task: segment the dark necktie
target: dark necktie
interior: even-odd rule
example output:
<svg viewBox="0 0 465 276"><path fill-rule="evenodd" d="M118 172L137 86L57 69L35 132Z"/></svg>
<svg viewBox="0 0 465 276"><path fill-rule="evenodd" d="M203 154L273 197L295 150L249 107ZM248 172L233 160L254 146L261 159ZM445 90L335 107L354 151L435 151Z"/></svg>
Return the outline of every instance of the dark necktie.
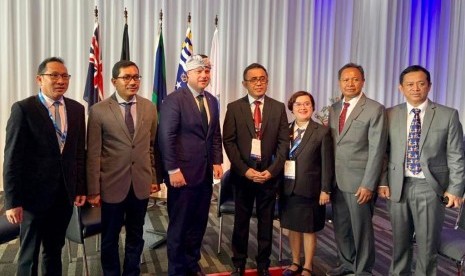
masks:
<svg viewBox="0 0 465 276"><path fill-rule="evenodd" d="M134 122L131 112L131 107L134 102L130 102L128 103L123 103L125 108L125 122L131 137L132 139L135 131Z"/></svg>
<svg viewBox="0 0 465 276"><path fill-rule="evenodd" d="M260 139L261 121L262 123L260 107L261 103L260 101L255 101L254 104L255 104L254 115L254 125L256 134L258 139Z"/></svg>
<svg viewBox="0 0 465 276"><path fill-rule="evenodd" d="M421 134L421 127L420 114L419 116L421 110L417 108L413 108L412 111L415 114L411 123L408 137L407 152L407 167L412 173L412 174L416 175L422 171L420 164L419 145Z"/></svg>
<svg viewBox="0 0 465 276"><path fill-rule="evenodd" d="M59 111L59 107L61 103L60 101L55 101L53 104L55 108L55 115L54 117L56 125L58 131L62 132L61 125L61 116Z"/></svg>
<svg viewBox="0 0 465 276"><path fill-rule="evenodd" d="M339 133L341 133L344 127L345 122L346 118L346 116L348 108L350 105L349 103L345 102L343 108L343 109L340 115L339 120Z"/></svg>
<svg viewBox="0 0 465 276"><path fill-rule="evenodd" d="M201 115L202 123L202 127L205 134L207 133L208 129L208 118L206 108L205 108L203 99L204 95L202 94L201 94L196 97L196 98L199 104L199 108Z"/></svg>

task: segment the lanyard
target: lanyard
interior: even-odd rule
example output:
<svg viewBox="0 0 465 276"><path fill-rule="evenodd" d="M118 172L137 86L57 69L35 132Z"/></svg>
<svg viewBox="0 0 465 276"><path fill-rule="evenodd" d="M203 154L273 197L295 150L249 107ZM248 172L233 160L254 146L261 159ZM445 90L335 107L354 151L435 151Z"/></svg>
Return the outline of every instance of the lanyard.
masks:
<svg viewBox="0 0 465 276"><path fill-rule="evenodd" d="M66 139L67 135L67 130L66 130L63 132L59 129L57 123L52 115L45 99L41 91L40 91L38 95L41 102L47 110L50 118L51 119L53 124L60 143L60 149L63 149ZM65 119L66 117L66 108L64 109L65 113ZM64 128L65 129L67 129L66 124Z"/></svg>

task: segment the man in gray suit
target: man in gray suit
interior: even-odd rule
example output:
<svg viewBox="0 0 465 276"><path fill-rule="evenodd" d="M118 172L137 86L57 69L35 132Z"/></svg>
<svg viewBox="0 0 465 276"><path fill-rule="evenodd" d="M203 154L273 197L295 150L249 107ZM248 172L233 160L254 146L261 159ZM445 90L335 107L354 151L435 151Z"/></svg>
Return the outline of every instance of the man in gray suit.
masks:
<svg viewBox="0 0 465 276"><path fill-rule="evenodd" d="M375 259L374 234L372 220L374 206L373 195L378 186L387 139L385 124L385 108L377 102L366 97L362 90L365 80L363 68L356 64L350 63L343 66L338 73L339 84L343 98L330 107L329 122L334 143L336 182L336 187L331 196L335 237L338 249L338 254L341 265L328 271L325 275L346 275L350 274L363 275L370 275Z"/></svg>
<svg viewBox="0 0 465 276"><path fill-rule="evenodd" d="M463 133L457 110L429 101L428 96L431 86L430 73L424 68L416 64L407 68L401 73L399 89L406 98L406 102L393 107L387 110L389 142L387 152L388 159L378 191L380 197L389 199L388 204L391 220L393 236L393 251L390 275L412 275L412 266L413 246L412 237L414 233L418 250L415 275L436 275L437 257L440 235L444 219L445 207L458 208L462 202L465 174L464 170Z"/></svg>
<svg viewBox="0 0 465 276"><path fill-rule="evenodd" d="M161 180L161 169L154 169L159 165L155 144L155 140L157 128L157 114L156 107L148 100L137 95L141 78L137 65L130 61L119 61L114 66L112 72L112 83L117 91L111 97L91 107L88 120L87 161L88 201L94 205L102 204L102 229L101 260L104 275L121 275L118 248L119 233L124 223L126 229L125 256L123 270L123 275L140 275L140 258L144 243L142 236L144 220L150 193L158 191Z"/></svg>

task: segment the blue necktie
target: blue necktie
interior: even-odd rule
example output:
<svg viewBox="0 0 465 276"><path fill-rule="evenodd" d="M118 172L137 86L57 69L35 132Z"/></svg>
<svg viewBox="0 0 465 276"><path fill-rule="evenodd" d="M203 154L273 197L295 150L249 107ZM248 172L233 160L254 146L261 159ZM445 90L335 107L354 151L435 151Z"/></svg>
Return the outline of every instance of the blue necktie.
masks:
<svg viewBox="0 0 465 276"><path fill-rule="evenodd" d="M61 103L60 101L55 101L53 104L55 108L55 115L54 117L57 128L60 132L62 131L61 128L61 118L59 110L59 107Z"/></svg>
<svg viewBox="0 0 465 276"><path fill-rule="evenodd" d="M306 129L302 129L298 128L297 130L297 134L291 144L291 149L289 155L290 159L292 159L296 156L294 156L295 152L300 144L302 139L302 135L305 130Z"/></svg>
<svg viewBox="0 0 465 276"><path fill-rule="evenodd" d="M407 167L412 173L412 174L416 175L422 171L420 164L420 157L419 146L421 134L421 129L420 112L421 110L417 108L413 108L412 111L415 114L411 123L408 137L407 152Z"/></svg>

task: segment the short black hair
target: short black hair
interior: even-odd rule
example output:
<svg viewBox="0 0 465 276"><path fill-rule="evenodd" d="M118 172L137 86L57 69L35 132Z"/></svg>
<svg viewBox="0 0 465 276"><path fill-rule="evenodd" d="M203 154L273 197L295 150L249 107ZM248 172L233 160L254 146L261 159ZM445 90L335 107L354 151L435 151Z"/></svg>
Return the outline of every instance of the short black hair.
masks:
<svg viewBox="0 0 465 276"><path fill-rule="evenodd" d="M116 62L114 66L113 65L112 74L112 78L116 79L118 77L121 68L125 68L133 66L135 66L139 72L139 69L137 65L133 62L128 60L122 60L117 62Z"/></svg>
<svg viewBox="0 0 465 276"><path fill-rule="evenodd" d="M60 63L64 65L65 64L63 59L58 57L50 57L45 59L39 64L37 72L37 75L41 75L41 74L45 73L47 66L47 64L52 62L56 62Z"/></svg>
<svg viewBox="0 0 465 276"><path fill-rule="evenodd" d="M431 86L431 81L430 72L425 68L419 65L411 65L402 71L399 78L399 84L401 84L402 85L404 78L405 75L412 72L416 72L420 71L425 73L428 82Z"/></svg>
<svg viewBox="0 0 465 276"><path fill-rule="evenodd" d="M261 69L265 71L267 78L268 76L268 75L267 71L264 66L258 63L253 63L249 65L244 69L243 75L243 79L244 81L246 80L246 76L248 71L254 69Z"/></svg>
<svg viewBox="0 0 465 276"><path fill-rule="evenodd" d="M358 69L362 76L362 80L365 81L365 76L363 67L360 65L351 62L344 65L344 66L339 69L338 74L338 80L341 80L341 76L343 71L346 69L351 68L353 68Z"/></svg>
<svg viewBox="0 0 465 276"><path fill-rule="evenodd" d="M313 96L308 92L306 91L297 91L291 96L288 102L288 108L291 112L293 110L293 106L296 101L298 97L303 96L308 96L310 99L312 105L313 111L315 108L315 104Z"/></svg>

